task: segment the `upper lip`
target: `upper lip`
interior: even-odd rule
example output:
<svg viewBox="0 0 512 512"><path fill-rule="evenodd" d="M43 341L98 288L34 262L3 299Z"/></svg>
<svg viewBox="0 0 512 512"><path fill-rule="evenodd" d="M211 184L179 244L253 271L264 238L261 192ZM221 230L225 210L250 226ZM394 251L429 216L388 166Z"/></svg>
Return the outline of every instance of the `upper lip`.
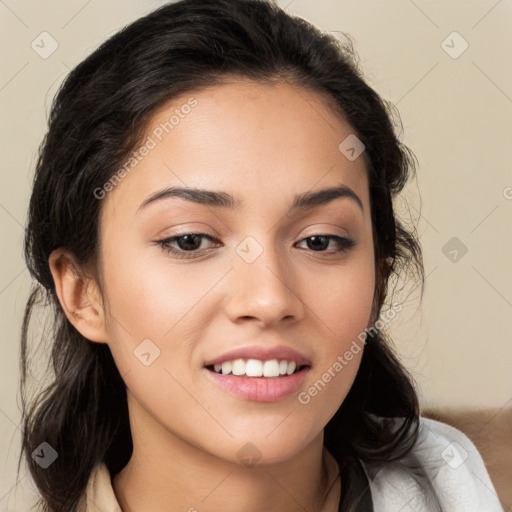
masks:
<svg viewBox="0 0 512 512"><path fill-rule="evenodd" d="M280 360L293 361L299 366L311 365L311 361L306 356L291 348L283 345L270 347L258 346L249 346L237 348L205 362L203 366L211 366L228 361L232 361L238 359L255 359L265 361L275 359Z"/></svg>

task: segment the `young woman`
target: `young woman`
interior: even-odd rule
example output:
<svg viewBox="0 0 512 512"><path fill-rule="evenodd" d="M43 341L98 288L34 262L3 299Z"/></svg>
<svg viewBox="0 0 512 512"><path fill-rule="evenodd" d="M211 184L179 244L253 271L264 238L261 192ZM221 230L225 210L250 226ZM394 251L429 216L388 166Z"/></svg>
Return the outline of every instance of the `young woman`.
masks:
<svg viewBox="0 0 512 512"><path fill-rule="evenodd" d="M397 138L386 104L360 77L351 48L268 2L243 0L184 0L162 7L118 32L71 72L56 97L37 165L26 236L26 259L37 284L27 305L22 341L24 416L23 450L45 511L295 511L502 511L480 455L465 435L445 424L420 417L417 395L411 377L398 361L381 329L400 312L388 295L390 281L402 272L424 284L419 240L394 215L393 202L414 169L414 156ZM29 406L25 388L28 371L28 332L31 313L39 302L53 308L53 381Z"/></svg>

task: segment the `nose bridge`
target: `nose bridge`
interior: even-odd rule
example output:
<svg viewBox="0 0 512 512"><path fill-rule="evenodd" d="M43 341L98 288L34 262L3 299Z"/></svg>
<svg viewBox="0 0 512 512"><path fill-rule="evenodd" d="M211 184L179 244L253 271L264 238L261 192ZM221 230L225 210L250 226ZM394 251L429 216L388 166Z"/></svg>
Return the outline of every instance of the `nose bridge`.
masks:
<svg viewBox="0 0 512 512"><path fill-rule="evenodd" d="M292 268L287 262L287 256L282 249L275 243L272 235L267 233L266 235L249 235L236 247L233 265L232 288L230 292L229 311L233 320L237 317L254 317L266 323L271 323L288 316L300 316L300 302L293 289L293 281Z"/></svg>

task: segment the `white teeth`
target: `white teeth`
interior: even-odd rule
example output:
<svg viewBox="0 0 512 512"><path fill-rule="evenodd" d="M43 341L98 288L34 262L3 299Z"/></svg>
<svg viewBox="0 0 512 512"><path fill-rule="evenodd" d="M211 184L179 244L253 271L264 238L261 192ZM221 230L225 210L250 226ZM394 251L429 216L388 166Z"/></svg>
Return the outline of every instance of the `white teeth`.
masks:
<svg viewBox="0 0 512 512"><path fill-rule="evenodd" d="M236 376L261 377L273 378L286 375L291 375L296 371L297 367L296 362L283 360L279 361L275 359L264 361L253 359L243 360L245 359L238 359L231 361L226 361L221 364L214 364L214 372L225 375L232 374Z"/></svg>
<svg viewBox="0 0 512 512"><path fill-rule="evenodd" d="M263 376L266 377L278 377L279 375L279 362L275 359L273 360L266 361L263 365Z"/></svg>
<svg viewBox="0 0 512 512"><path fill-rule="evenodd" d="M238 359L233 361L232 366L232 374L236 376L245 374L246 369L246 365L244 360L242 359Z"/></svg>
<svg viewBox="0 0 512 512"><path fill-rule="evenodd" d="M254 359L249 359L246 363L246 365L245 372L247 376L252 377L262 377L263 375L263 365L261 361Z"/></svg>
<svg viewBox="0 0 512 512"><path fill-rule="evenodd" d="M293 362L289 362L287 368L287 374L290 375L296 370L296 363L292 361Z"/></svg>
<svg viewBox="0 0 512 512"><path fill-rule="evenodd" d="M231 373L232 369L232 363L229 361L225 361L227 362L223 362L221 366L222 370L222 374L227 374ZM216 369L215 371L217 371Z"/></svg>

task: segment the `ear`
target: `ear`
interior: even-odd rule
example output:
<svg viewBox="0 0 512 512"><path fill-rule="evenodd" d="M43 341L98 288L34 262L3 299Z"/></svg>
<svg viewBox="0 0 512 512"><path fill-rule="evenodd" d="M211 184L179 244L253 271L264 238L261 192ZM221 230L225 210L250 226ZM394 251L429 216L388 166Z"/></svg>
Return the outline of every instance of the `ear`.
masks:
<svg viewBox="0 0 512 512"><path fill-rule="evenodd" d="M55 285L56 293L61 306L68 319L77 330L86 338L94 342L106 343L108 338L105 326L105 317L98 285L91 279L86 277L80 273L80 268L71 254L63 249L55 249L49 257L49 264Z"/></svg>

